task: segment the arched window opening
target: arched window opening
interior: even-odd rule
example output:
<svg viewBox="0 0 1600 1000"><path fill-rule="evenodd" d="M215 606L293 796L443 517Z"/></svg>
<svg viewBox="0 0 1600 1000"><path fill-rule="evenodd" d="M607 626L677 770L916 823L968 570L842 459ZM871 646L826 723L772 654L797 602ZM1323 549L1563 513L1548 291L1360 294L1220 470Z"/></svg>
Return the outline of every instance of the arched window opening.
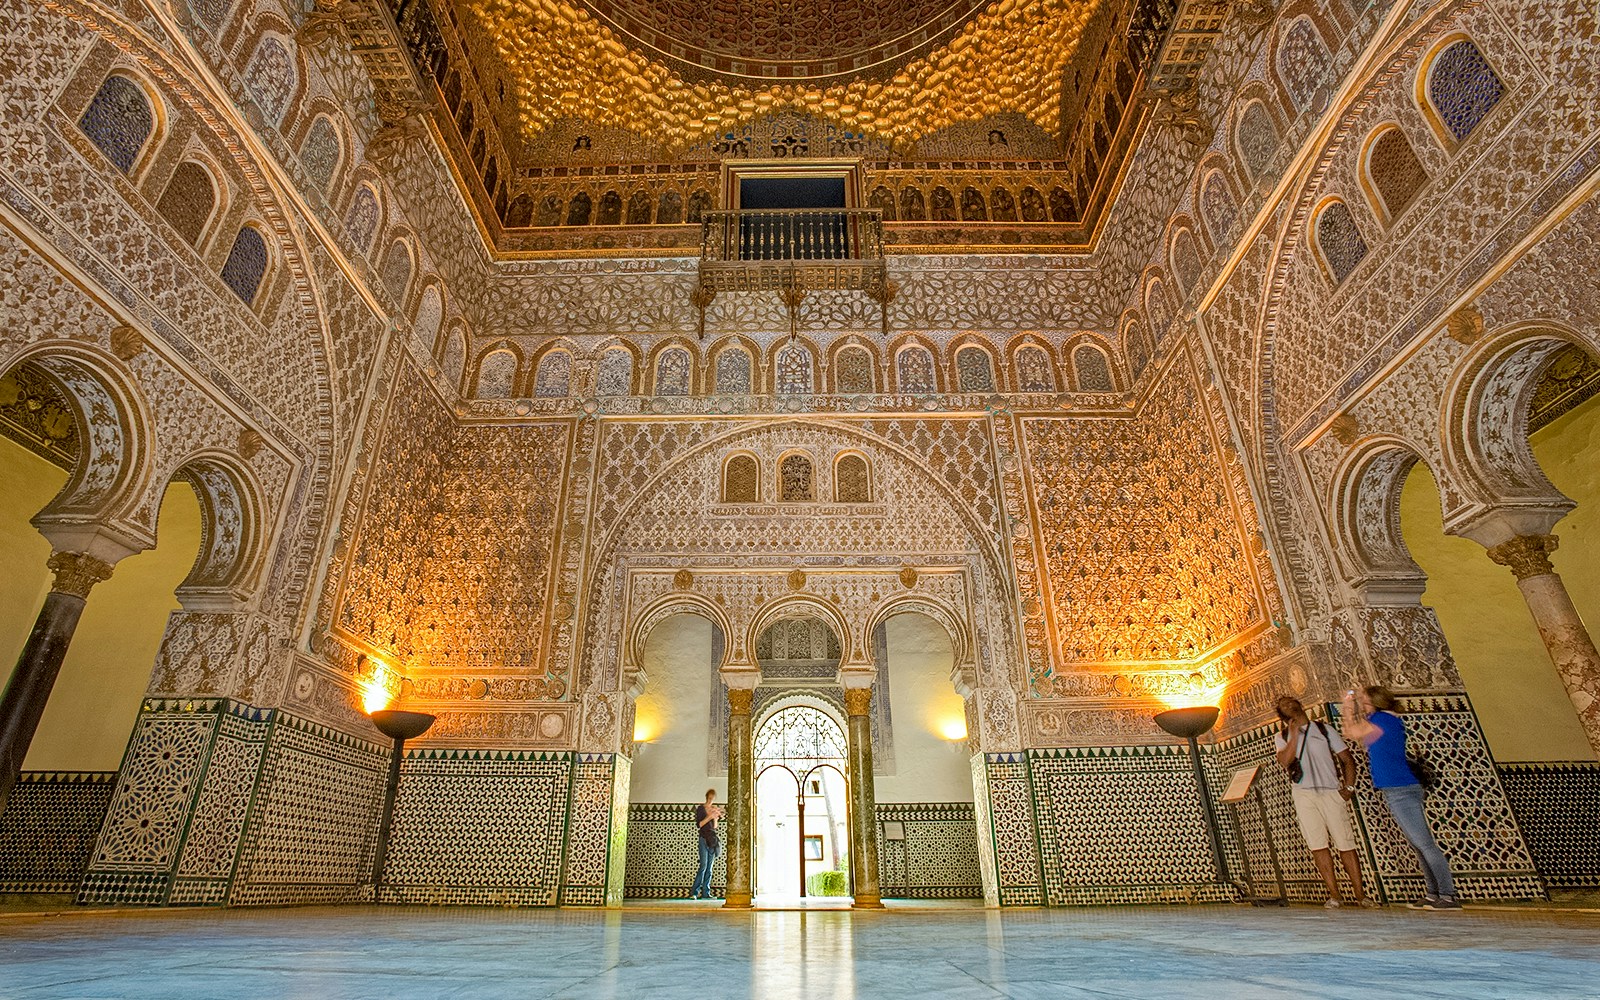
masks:
<svg viewBox="0 0 1600 1000"><path fill-rule="evenodd" d="M1368 175L1380 202L1380 210L1391 220L1399 216L1412 202L1428 181L1429 177L1404 133L1396 126L1385 130L1371 145L1368 155Z"/></svg>
<svg viewBox="0 0 1600 1000"><path fill-rule="evenodd" d="M1318 31L1309 18L1301 17L1292 23L1282 38L1277 55L1278 76L1295 107L1302 112L1310 107L1317 92L1329 77L1330 63L1328 51Z"/></svg>
<svg viewBox="0 0 1600 1000"><path fill-rule="evenodd" d="M1104 352L1093 346L1085 344L1075 349L1073 353L1073 364L1078 391L1087 392L1108 392L1114 389L1111 377L1109 362Z"/></svg>
<svg viewBox="0 0 1600 1000"><path fill-rule="evenodd" d="M1215 248L1225 250L1230 241L1230 236L1238 215L1237 205L1227 180L1221 171L1214 171L1206 178L1201 197L1201 211L1209 234Z"/></svg>
<svg viewBox="0 0 1600 1000"><path fill-rule="evenodd" d="M842 394L859 394L876 392L871 357L865 349L858 347L848 347L840 350L835 357L835 383L836 391Z"/></svg>
<svg viewBox="0 0 1600 1000"><path fill-rule="evenodd" d="M319 114L310 128L300 150L300 159L302 167L317 191L326 191L342 158L342 147L337 130L328 116Z"/></svg>
<svg viewBox="0 0 1600 1000"><path fill-rule="evenodd" d="M598 396L628 396L632 394L633 356L626 348L613 348L606 351L601 359L598 376Z"/></svg>
<svg viewBox="0 0 1600 1000"><path fill-rule="evenodd" d="M572 363L571 354L564 350L552 350L545 354L540 360L535 376L534 396L540 398L562 398L569 394Z"/></svg>
<svg viewBox="0 0 1600 1000"><path fill-rule="evenodd" d="M726 348L717 355L715 375L715 393L726 395L745 395L751 393L752 379L752 367L750 355L740 348Z"/></svg>
<svg viewBox="0 0 1600 1000"><path fill-rule="evenodd" d="M1180 229L1173 239L1171 254L1172 269L1185 295L1192 294L1200 282L1203 270L1196 243L1191 232L1187 229Z"/></svg>
<svg viewBox="0 0 1600 1000"><path fill-rule="evenodd" d="M657 360L655 379L655 394L659 396L688 396L690 389L690 380L691 358L688 351L682 348L669 348L661 353Z"/></svg>
<svg viewBox="0 0 1600 1000"><path fill-rule="evenodd" d="M247 305L253 304L267 269L268 257L266 242L258 230L252 227L246 226L239 231L220 272L221 280Z"/></svg>
<svg viewBox="0 0 1600 1000"><path fill-rule="evenodd" d="M866 503L871 501L871 488L869 467L865 457L850 454L840 457L835 466L834 481L836 503Z"/></svg>
<svg viewBox="0 0 1600 1000"><path fill-rule="evenodd" d="M778 353L776 359L776 391L780 394L809 394L813 392L812 359L809 351L799 345L791 343L784 346Z"/></svg>
<svg viewBox="0 0 1600 1000"><path fill-rule="evenodd" d="M411 252L403 240L395 240L387 250L381 269L381 277L384 285L397 302L404 302L411 277L413 264Z"/></svg>
<svg viewBox="0 0 1600 1000"><path fill-rule="evenodd" d="M1236 138L1236 142L1241 160L1253 183L1259 183L1268 176L1279 146L1279 136L1269 113L1260 101L1252 101L1240 115Z"/></svg>
<svg viewBox="0 0 1600 1000"><path fill-rule="evenodd" d="M995 389L993 362L988 352L978 347L969 345L958 350L955 357L958 380L958 391L963 392L991 392Z"/></svg>
<svg viewBox="0 0 1600 1000"><path fill-rule="evenodd" d="M186 161L177 167L157 203L157 209L189 245L197 245L216 205L216 192L209 173L196 162Z"/></svg>
<svg viewBox="0 0 1600 1000"><path fill-rule="evenodd" d="M513 394L518 364L516 355L508 350L495 350L486 355L480 363L475 396L480 399L509 399Z"/></svg>
<svg viewBox="0 0 1600 1000"><path fill-rule="evenodd" d="M1317 245L1336 285L1344 282L1366 256L1368 248L1347 206L1342 202L1335 201L1327 205L1317 217L1316 228Z"/></svg>
<svg viewBox="0 0 1600 1000"><path fill-rule="evenodd" d="M1480 50L1470 40L1462 39L1445 48L1431 63L1428 69L1427 96L1434 112L1457 142L1466 139L1504 95L1505 86Z"/></svg>
<svg viewBox="0 0 1600 1000"><path fill-rule="evenodd" d="M759 468L755 459L747 455L738 455L729 459L724 468L722 499L723 503L759 503Z"/></svg>
<svg viewBox="0 0 1600 1000"><path fill-rule="evenodd" d="M1026 393L1045 392L1055 392L1056 388L1048 355L1041 348L1029 345L1018 350L1016 354L1017 384L1019 391Z"/></svg>
<svg viewBox="0 0 1600 1000"><path fill-rule="evenodd" d="M815 500L813 463L809 457L801 454L789 454L782 459L780 465L780 500L786 502L796 502Z"/></svg>
<svg viewBox="0 0 1600 1000"><path fill-rule="evenodd" d="M896 357L897 378L899 391L905 393L931 393L936 391L933 358L928 350L919 346L910 346L901 350Z"/></svg>
<svg viewBox="0 0 1600 1000"><path fill-rule="evenodd" d="M365 254L370 251L379 222L380 210L376 194L370 185L363 184L356 191L344 221L346 232L360 253Z"/></svg>
<svg viewBox="0 0 1600 1000"><path fill-rule="evenodd" d="M266 35L260 42L245 72L245 81L266 119L275 126L280 124L287 110L297 82L297 72L293 58L283 42L273 35Z"/></svg>
<svg viewBox="0 0 1600 1000"><path fill-rule="evenodd" d="M79 120L79 130L125 175L131 173L141 151L153 132L155 119L151 104L140 86L124 76L113 75L106 78Z"/></svg>

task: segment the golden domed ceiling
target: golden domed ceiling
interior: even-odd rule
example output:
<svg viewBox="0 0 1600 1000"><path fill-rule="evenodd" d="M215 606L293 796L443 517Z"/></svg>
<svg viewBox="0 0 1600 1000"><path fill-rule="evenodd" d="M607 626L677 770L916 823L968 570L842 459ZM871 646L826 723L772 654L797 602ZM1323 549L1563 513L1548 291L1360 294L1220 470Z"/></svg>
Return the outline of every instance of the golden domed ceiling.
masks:
<svg viewBox="0 0 1600 1000"><path fill-rule="evenodd" d="M558 124L579 121L647 136L662 150L683 149L741 121L784 110L813 115L899 149L929 132L998 115L1022 115L1053 137L1061 136L1063 82L1086 27L1100 7L1121 6L1118 0L1003 0L986 4L932 0L598 0L580 4L547 0L458 0L457 13L468 33L490 41L515 93L516 123L525 143Z"/></svg>

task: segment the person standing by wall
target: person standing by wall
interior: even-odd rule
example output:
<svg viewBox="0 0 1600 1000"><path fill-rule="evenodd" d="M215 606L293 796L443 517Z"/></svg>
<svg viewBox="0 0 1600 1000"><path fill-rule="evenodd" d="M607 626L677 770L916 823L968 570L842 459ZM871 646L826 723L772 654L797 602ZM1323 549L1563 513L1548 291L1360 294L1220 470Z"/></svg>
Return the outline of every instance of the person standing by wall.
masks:
<svg viewBox="0 0 1600 1000"><path fill-rule="evenodd" d="M1378 904L1365 895L1347 802L1354 796L1356 763L1343 738L1323 722L1311 722L1298 699L1285 695L1277 700L1276 711L1283 725L1275 739L1277 761L1289 772L1293 802L1303 837L1330 895L1325 905L1332 910L1340 907L1344 901L1334 868L1330 844L1337 850L1354 892L1354 904L1371 908Z"/></svg>
<svg viewBox="0 0 1600 1000"><path fill-rule="evenodd" d="M715 857L719 850L718 823L723 814L722 808L715 804L715 789L707 789L704 803L697 806L695 810L699 850L699 864L691 890L691 899L711 899L710 885Z"/></svg>
<svg viewBox="0 0 1600 1000"><path fill-rule="evenodd" d="M1413 909L1447 910L1460 909L1447 859L1432 835L1423 809L1424 789L1407 761L1406 732L1404 721L1393 711L1397 699L1387 688L1375 685L1360 691L1348 691L1343 701L1343 730L1348 739L1358 740L1367 747L1374 787L1380 791L1391 813L1418 857L1426 885L1426 894L1408 905Z"/></svg>

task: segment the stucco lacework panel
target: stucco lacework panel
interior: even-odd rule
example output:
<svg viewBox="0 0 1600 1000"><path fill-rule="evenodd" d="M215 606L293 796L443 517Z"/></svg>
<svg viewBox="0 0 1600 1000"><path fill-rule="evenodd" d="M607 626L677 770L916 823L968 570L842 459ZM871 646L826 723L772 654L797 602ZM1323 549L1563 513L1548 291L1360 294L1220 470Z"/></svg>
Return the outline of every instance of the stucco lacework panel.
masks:
<svg viewBox="0 0 1600 1000"><path fill-rule="evenodd" d="M569 429L564 423L517 426L457 425L420 384L420 377L408 366L397 380L395 405L371 481L380 485L369 496L340 593L336 621L340 629L423 670L444 667L456 672L532 671L541 664L544 610ZM542 693L559 697L559 683Z"/></svg>
<svg viewBox="0 0 1600 1000"><path fill-rule="evenodd" d="M1141 414L1132 418L1027 418L1022 426L1031 473L1031 501L1037 513L1059 661L1160 660L1191 659L1261 622L1262 603L1223 471L1206 423L1188 358L1180 358L1161 380Z"/></svg>

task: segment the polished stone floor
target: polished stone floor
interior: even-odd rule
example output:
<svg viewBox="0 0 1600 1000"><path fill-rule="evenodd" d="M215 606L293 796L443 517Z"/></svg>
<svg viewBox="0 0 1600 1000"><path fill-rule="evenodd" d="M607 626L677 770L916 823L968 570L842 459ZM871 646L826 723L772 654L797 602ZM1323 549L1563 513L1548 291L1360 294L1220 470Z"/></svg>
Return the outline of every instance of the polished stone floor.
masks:
<svg viewBox="0 0 1600 1000"><path fill-rule="evenodd" d="M475 998L606 1000L610 998L951 998L1218 998L1600 998L1600 913L1475 909L1457 913L1196 907L1003 911L932 909L881 913L807 912L500 910L366 908L37 914L0 916L0 998L138 998L142 1000L315 1000Z"/></svg>

